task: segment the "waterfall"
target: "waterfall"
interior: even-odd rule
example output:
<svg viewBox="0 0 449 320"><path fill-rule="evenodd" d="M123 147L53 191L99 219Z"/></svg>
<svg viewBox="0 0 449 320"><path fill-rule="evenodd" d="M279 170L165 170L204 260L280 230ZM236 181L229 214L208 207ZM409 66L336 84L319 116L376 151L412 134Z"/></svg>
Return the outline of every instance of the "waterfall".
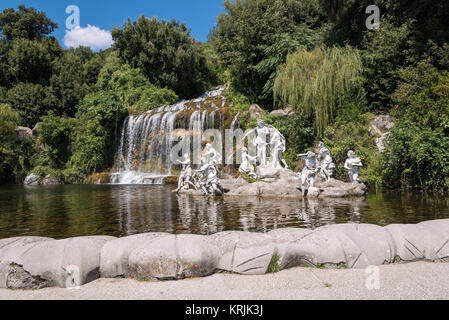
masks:
<svg viewBox="0 0 449 320"><path fill-rule="evenodd" d="M115 158L115 162L111 176L111 183L116 184L163 184L166 178L174 175L170 154L174 144L178 142L179 137L174 134L176 130L183 130L184 134L191 133L201 133L207 129L223 129L227 107L225 99L222 95L226 87L221 86L196 99L188 101L182 101L172 106L163 106L139 115L131 115L124 120L120 141Z"/></svg>

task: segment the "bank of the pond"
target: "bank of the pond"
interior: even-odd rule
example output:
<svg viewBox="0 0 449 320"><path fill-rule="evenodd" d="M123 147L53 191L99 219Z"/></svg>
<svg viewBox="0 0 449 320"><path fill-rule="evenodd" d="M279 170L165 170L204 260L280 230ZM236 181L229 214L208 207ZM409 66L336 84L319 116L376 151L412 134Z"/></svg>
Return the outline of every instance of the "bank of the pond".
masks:
<svg viewBox="0 0 449 320"><path fill-rule="evenodd" d="M177 280L204 277L220 272L228 272L243 275L262 275L301 266L317 268L346 269L361 269L395 263L424 261L437 262L449 262L449 219L429 221L414 225L390 225L385 227L363 224L351 224L331 225L312 230L291 228L275 230L266 234L231 231L208 236L188 235L175 235L164 233L150 233L121 238L102 236L74 238L60 240L38 237L25 237L0 240L0 288L21 289L39 289L49 287L71 287L84 285L100 278L130 278L142 280Z"/></svg>
<svg viewBox="0 0 449 320"><path fill-rule="evenodd" d="M304 268L294 268L274 274L255 276L247 276L227 274L216 274L209 277L179 281L157 282L146 282L129 279L100 279L74 290L55 288L50 288L32 291L0 289L0 300L242 300L390 300L424 300L449 299L449 276L449 263L441 264L419 262L407 264L380 266L379 271L378 285L369 278L376 274L362 269L338 270L331 270Z"/></svg>

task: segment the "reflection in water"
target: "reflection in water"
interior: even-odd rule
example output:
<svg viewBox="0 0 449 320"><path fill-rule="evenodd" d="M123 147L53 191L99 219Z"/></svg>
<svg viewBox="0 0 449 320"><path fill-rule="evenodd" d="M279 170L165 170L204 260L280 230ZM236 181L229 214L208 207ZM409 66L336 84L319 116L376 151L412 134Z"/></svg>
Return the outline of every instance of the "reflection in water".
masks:
<svg viewBox="0 0 449 320"><path fill-rule="evenodd" d="M148 232L167 232L177 234L185 233L206 235L228 230L240 230L254 232L267 232L277 228L296 227L314 229L324 225L351 222L384 225L395 223L415 223L427 220L449 218L448 200L414 196L386 195L370 195L365 199L289 199L246 197L227 197L223 198L195 197L173 194L171 186L106 186L63 186L28 188L17 186L0 188L0 238L29 235L61 238L90 235L102 235L123 236Z"/></svg>

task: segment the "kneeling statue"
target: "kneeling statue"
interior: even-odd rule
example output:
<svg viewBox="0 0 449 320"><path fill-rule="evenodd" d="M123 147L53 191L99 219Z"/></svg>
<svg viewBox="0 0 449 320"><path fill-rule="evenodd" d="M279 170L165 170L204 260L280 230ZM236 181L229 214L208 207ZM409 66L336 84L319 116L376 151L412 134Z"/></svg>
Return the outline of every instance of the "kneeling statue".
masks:
<svg viewBox="0 0 449 320"><path fill-rule="evenodd" d="M245 146L242 150L242 163L239 168L239 172L242 173L246 174L252 178L257 180L257 174L255 173L254 164L257 160L258 157L253 157L248 154L248 150Z"/></svg>

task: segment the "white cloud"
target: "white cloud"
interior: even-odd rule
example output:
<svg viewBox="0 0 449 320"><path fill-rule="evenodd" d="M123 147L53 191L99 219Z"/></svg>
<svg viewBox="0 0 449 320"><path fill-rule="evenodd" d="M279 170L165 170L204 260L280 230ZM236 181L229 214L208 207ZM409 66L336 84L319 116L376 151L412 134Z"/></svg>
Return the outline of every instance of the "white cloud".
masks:
<svg viewBox="0 0 449 320"><path fill-rule="evenodd" d="M80 46L84 46L89 47L93 50L102 50L109 48L113 43L111 32L106 30L103 30L95 26L88 25L87 27L83 28L79 27L79 26L72 30L67 30L64 39L64 46L69 47L76 48Z"/></svg>

